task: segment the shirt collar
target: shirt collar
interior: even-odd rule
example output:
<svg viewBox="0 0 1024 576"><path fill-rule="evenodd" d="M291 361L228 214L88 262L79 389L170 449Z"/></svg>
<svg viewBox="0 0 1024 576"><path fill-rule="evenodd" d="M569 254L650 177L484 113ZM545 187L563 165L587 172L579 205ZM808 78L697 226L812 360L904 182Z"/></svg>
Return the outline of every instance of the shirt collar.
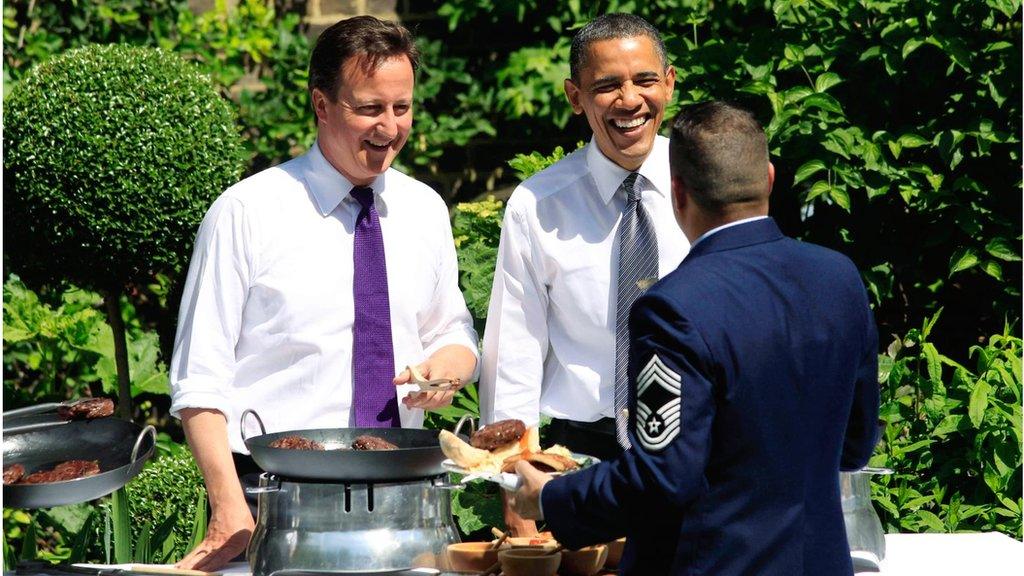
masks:
<svg viewBox="0 0 1024 576"><path fill-rule="evenodd" d="M358 202L348 194L354 186L349 180L334 168L322 153L317 140L307 153L307 169L305 177L306 182L315 200L321 215L325 217L332 213L343 201ZM369 186L374 190L375 199L385 203L383 193L386 187L387 171L382 174L378 175ZM383 213L386 206L378 206L378 211Z"/></svg>
<svg viewBox="0 0 1024 576"><path fill-rule="evenodd" d="M702 241L714 234L728 228L750 222L770 218L766 215L757 216L730 222L712 229L704 233L691 244L691 250L695 247Z"/></svg>
<svg viewBox="0 0 1024 576"><path fill-rule="evenodd" d="M593 137L587 146L586 155L587 163L600 195L605 204L611 202L622 183L630 172L621 167L606 157ZM656 136L652 149L638 171L646 182L643 186L643 190L653 190L666 197L668 191L660 189L656 183L661 182L670 182L668 175L667 147L662 144L660 136Z"/></svg>

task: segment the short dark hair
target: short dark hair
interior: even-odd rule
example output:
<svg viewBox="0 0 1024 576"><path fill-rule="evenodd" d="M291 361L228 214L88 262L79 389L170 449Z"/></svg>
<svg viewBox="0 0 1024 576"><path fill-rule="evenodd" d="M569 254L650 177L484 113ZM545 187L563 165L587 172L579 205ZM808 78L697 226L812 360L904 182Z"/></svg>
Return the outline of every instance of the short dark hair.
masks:
<svg viewBox="0 0 1024 576"><path fill-rule="evenodd" d="M597 17L582 28L573 38L570 49L570 75L573 82L578 82L580 72L586 67L590 45L595 42L605 40L637 37L641 36L649 38L655 46L663 68L667 68L668 62L664 42L660 34L654 27L641 17L630 14L620 13L611 13Z"/></svg>
<svg viewBox="0 0 1024 576"><path fill-rule="evenodd" d="M394 22L381 20L369 15L353 17L339 21L323 31L318 38L310 56L308 88L311 94L314 88L319 89L333 102L336 98L340 83L340 71L345 62L352 57L361 58L364 69L369 72L379 67L383 61L404 55L408 58L414 71L419 68L419 54L411 33L403 26Z"/></svg>
<svg viewBox="0 0 1024 576"><path fill-rule="evenodd" d="M768 193L768 152L766 135L761 125L749 111L719 100L684 106L673 121L670 137L670 163L673 178L680 180L691 193L695 202L706 210L718 212L731 204L755 201L766 198Z"/></svg>

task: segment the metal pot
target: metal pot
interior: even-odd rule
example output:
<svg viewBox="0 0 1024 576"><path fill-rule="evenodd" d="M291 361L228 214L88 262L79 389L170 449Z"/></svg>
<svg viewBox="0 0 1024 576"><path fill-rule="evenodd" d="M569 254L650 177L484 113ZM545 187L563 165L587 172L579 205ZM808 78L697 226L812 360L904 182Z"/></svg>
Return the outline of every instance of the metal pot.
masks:
<svg viewBox="0 0 1024 576"><path fill-rule="evenodd" d="M870 476L892 474L893 470L876 468L864 468L855 472L840 472L841 502L849 547L856 567L861 565L869 569L877 569L886 552L884 534L880 520L872 504L870 485Z"/></svg>
<svg viewBox="0 0 1024 576"><path fill-rule="evenodd" d="M449 489L458 487L444 482L443 476L402 482L350 483L293 481L265 473L260 476L260 487L248 491L258 493L258 511L256 527L246 552L253 576L269 576L283 570L346 573L359 573L397 571L420 567L435 567L443 563L447 544L460 541L451 513Z"/></svg>

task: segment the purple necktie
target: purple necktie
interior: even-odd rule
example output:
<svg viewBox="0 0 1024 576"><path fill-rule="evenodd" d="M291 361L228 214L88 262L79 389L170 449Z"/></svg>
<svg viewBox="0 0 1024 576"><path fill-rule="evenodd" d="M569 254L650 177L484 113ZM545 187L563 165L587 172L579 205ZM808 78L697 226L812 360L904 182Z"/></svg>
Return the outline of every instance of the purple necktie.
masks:
<svg viewBox="0 0 1024 576"><path fill-rule="evenodd" d="M352 189L351 194L362 206L355 226L353 292L354 303L353 350L353 368L354 376L353 407L356 427L400 427L396 388L393 381L395 367L390 317L386 261L379 216L374 204L374 196L371 188L358 186Z"/></svg>

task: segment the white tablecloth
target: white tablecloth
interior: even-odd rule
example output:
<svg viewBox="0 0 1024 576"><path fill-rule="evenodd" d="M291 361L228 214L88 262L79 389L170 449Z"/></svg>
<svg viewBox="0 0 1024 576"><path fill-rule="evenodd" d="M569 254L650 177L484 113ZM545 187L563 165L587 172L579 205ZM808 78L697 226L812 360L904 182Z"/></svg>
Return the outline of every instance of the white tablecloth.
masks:
<svg viewBox="0 0 1024 576"><path fill-rule="evenodd" d="M886 556L881 565L881 570L874 573L885 576L987 576L1018 575L1024 573L1024 544L1001 533L967 533L961 534L886 534Z"/></svg>
<svg viewBox="0 0 1024 576"><path fill-rule="evenodd" d="M1024 544L1000 533L966 533L962 534L886 534L886 558L882 561L880 572L858 572L858 575L903 576L1015 576L1024 573ZM249 574L248 564L234 563L222 571L226 574L241 576Z"/></svg>

